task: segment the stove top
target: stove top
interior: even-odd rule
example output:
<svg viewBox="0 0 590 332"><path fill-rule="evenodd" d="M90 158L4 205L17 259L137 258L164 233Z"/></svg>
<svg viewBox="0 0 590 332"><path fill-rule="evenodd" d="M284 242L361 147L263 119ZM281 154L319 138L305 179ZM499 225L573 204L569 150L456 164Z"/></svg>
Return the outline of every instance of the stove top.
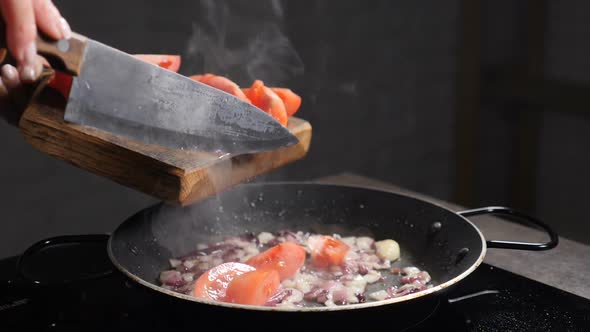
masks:
<svg viewBox="0 0 590 332"><path fill-rule="evenodd" d="M182 309L173 309L159 300L162 296L152 292L117 273L100 280L86 281L79 284L41 290L15 282L16 258L0 260L0 303L0 331L118 331L124 328L133 331L157 331L176 330L177 325L184 327L199 327L199 319L214 320L222 316L206 315L184 302ZM565 292L492 266L483 264L465 279L424 308L419 316L400 318L385 305L379 315L387 315L387 321L394 323L388 330L419 331L432 331L447 327L453 331L590 331L590 300ZM193 324L182 323L168 315L173 310L188 319ZM362 318L363 325L369 327L374 316ZM299 320L309 316L301 315Z"/></svg>

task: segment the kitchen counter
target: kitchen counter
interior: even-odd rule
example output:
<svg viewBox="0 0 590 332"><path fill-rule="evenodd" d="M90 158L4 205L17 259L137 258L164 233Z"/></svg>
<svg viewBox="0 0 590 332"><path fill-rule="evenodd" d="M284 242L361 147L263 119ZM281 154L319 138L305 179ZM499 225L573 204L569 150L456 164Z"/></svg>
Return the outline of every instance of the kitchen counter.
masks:
<svg viewBox="0 0 590 332"><path fill-rule="evenodd" d="M529 251L498 249L488 249L484 262L577 295L590 299L590 264L588 260L590 256L590 246L560 237L558 246L552 250L535 252ZM486 239L532 241L536 242L545 241L547 237L543 232L523 225L508 222L492 216L483 216L470 219L481 230ZM392 191L428 201L441 205L455 211L465 210L466 208L447 202L401 188L391 184L349 173L343 173L337 175L321 178L316 182L365 186ZM541 221L543 216L537 216Z"/></svg>

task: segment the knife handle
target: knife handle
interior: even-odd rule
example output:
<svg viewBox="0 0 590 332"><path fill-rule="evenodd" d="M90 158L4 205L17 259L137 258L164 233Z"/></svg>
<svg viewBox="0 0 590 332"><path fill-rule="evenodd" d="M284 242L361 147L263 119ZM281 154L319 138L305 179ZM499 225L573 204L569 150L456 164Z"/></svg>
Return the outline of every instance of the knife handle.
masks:
<svg viewBox="0 0 590 332"><path fill-rule="evenodd" d="M75 76L79 75L83 61L87 43L87 38L74 32L72 38L66 40L64 39L56 41L45 36L40 32L38 32L36 43L39 54L45 57L52 67L59 70ZM8 57L5 27L4 21L0 18L0 63L4 63Z"/></svg>
<svg viewBox="0 0 590 332"><path fill-rule="evenodd" d="M58 41L53 40L39 34L36 41L38 52L46 58L54 68L72 75L79 76L87 44L87 38L74 32L71 39L62 39Z"/></svg>

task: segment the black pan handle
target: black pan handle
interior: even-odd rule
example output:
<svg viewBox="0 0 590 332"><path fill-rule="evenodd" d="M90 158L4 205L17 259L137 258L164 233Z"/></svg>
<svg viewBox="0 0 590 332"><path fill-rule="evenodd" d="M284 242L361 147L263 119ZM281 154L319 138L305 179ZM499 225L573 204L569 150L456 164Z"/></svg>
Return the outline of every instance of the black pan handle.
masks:
<svg viewBox="0 0 590 332"><path fill-rule="evenodd" d="M456 213L464 217L468 217L491 214L500 215L506 215L516 217L525 224L533 225L545 231L548 235L550 239L548 242L541 243L537 243L513 241L500 241L494 240L486 241L488 248L497 248L522 250L539 251L552 249L558 245L558 235L546 224L524 213L511 208L503 207L485 207L457 212Z"/></svg>
<svg viewBox="0 0 590 332"><path fill-rule="evenodd" d="M17 262L17 269L18 277L23 281L39 286L61 286L77 282L105 277L113 273L114 269L107 254L107 246L109 235L105 234L91 234L87 235L71 235L54 237L39 241L28 248L19 258ZM71 266L72 270L63 269L64 260L70 260ZM83 248L88 245L91 249Z"/></svg>

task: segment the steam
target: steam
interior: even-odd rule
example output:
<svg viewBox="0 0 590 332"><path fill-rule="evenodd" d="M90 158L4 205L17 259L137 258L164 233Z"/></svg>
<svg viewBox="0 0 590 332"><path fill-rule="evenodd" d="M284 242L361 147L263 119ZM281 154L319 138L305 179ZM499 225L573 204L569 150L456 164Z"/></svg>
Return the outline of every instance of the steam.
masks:
<svg viewBox="0 0 590 332"><path fill-rule="evenodd" d="M256 78L263 81L270 86L288 86L290 80L304 73L304 66L292 43L284 32L285 6L283 0L234 1L230 0L198 0L200 9L192 25L192 33L186 44L183 67L187 74L211 73L228 77L242 87L249 87ZM215 192L238 189L227 186L233 172L239 172L228 157L224 156L223 160L218 160L215 169L207 174L209 184L215 188Z"/></svg>
<svg viewBox="0 0 590 332"><path fill-rule="evenodd" d="M283 31L283 22L285 11L283 0L234 1L200 0L200 5L202 12L199 19L192 24L192 33L187 43L185 57L188 61L188 67L192 74L208 72L226 76L242 86L249 86L255 78L262 80L269 85L283 85L295 76L302 75L304 71L304 65L292 44Z"/></svg>

